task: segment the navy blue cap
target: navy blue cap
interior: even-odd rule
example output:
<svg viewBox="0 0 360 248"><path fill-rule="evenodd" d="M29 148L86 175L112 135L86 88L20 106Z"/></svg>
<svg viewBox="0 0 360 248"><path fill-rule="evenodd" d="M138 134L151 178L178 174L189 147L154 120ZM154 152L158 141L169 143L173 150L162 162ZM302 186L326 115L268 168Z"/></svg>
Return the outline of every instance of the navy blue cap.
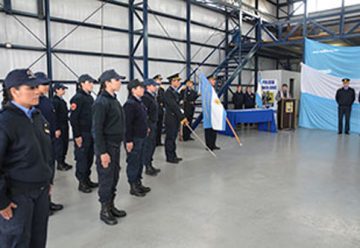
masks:
<svg viewBox="0 0 360 248"><path fill-rule="evenodd" d="M344 78L343 77L342 82L346 83L350 82L350 79L348 78Z"/></svg>
<svg viewBox="0 0 360 248"><path fill-rule="evenodd" d="M119 80L123 80L127 78L124 76L119 75L114 69L109 69L111 70L104 71L99 78L99 81L100 83L104 83L106 81L110 81L112 79Z"/></svg>
<svg viewBox="0 0 360 248"><path fill-rule="evenodd" d="M163 79L161 75L162 74L158 74L154 76L153 79L156 80L162 80Z"/></svg>
<svg viewBox="0 0 360 248"><path fill-rule="evenodd" d="M144 84L137 79L130 81L127 86L127 87L130 92L133 88L137 88L139 86L144 87Z"/></svg>
<svg viewBox="0 0 360 248"><path fill-rule="evenodd" d="M80 76L78 80L79 84L80 83L87 81L91 82L95 82L97 81L88 74L84 74Z"/></svg>
<svg viewBox="0 0 360 248"><path fill-rule="evenodd" d="M49 79L45 73L41 72L36 72L35 75L40 82L41 85L46 85L50 84L51 80Z"/></svg>
<svg viewBox="0 0 360 248"><path fill-rule="evenodd" d="M53 87L55 90L60 89L67 89L69 88L62 83L55 83Z"/></svg>
<svg viewBox="0 0 360 248"><path fill-rule="evenodd" d="M166 78L170 81L175 80L179 80L180 82L181 78L179 74L179 73L175 73L177 74L174 74Z"/></svg>
<svg viewBox="0 0 360 248"><path fill-rule="evenodd" d="M155 85L153 86L158 86L161 84L157 83L154 79L146 79L144 82L144 86Z"/></svg>
<svg viewBox="0 0 360 248"><path fill-rule="evenodd" d="M216 80L218 78L216 76L212 74L212 75L207 76L208 81L210 79L212 79Z"/></svg>
<svg viewBox="0 0 360 248"><path fill-rule="evenodd" d="M4 88L6 89L10 89L10 88L19 86L24 85L28 85L32 87L34 87L40 85L41 83L30 69L15 69L7 74L4 81Z"/></svg>

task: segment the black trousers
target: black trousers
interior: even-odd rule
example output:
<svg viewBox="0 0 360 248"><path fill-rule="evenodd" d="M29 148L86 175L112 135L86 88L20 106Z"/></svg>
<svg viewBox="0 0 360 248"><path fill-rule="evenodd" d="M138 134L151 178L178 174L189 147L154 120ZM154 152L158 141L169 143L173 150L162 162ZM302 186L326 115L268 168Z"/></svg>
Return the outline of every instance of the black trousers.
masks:
<svg viewBox="0 0 360 248"><path fill-rule="evenodd" d="M120 170L121 169L120 164L120 144L106 144L107 153L110 155L111 161L108 168L104 168L101 163L100 155L96 157L96 166L98 175L99 185L98 191L99 199L100 203L106 203L113 202L115 198L116 194L116 188L119 180Z"/></svg>
<svg viewBox="0 0 360 248"><path fill-rule="evenodd" d="M341 132L343 131L343 119L345 115L345 132L349 132L350 130L350 122L351 110L351 106L339 106L338 109L338 131Z"/></svg>
<svg viewBox="0 0 360 248"><path fill-rule="evenodd" d="M174 117L175 118L170 118L167 120L165 120L166 131L165 146L165 151L166 159L169 160L175 160L176 157L177 159L176 148L176 140L180 126L176 118Z"/></svg>
<svg viewBox="0 0 360 248"><path fill-rule="evenodd" d="M189 108L191 109L187 108L187 110L185 107L185 117L188 119L190 127L191 125L193 120L194 112L194 108ZM191 133L190 129L188 127L184 126L183 127L183 140L186 141L190 139Z"/></svg>
<svg viewBox="0 0 360 248"><path fill-rule="evenodd" d="M216 145L217 131L216 131L211 128L207 128L203 130L205 130L205 140L206 144L209 149L214 149Z"/></svg>
<svg viewBox="0 0 360 248"><path fill-rule="evenodd" d="M61 132L61 136L59 138L55 138L55 160L59 163L64 163L68 149L69 139L69 130L68 126L65 126L60 128Z"/></svg>
<svg viewBox="0 0 360 248"><path fill-rule="evenodd" d="M49 210L49 186L34 190L30 190L25 193L18 194L10 197L11 201L17 205L17 209L13 209L13 216L10 220L6 220L0 216L0 247L9 248L45 248L46 246L48 222Z"/></svg>
<svg viewBox="0 0 360 248"><path fill-rule="evenodd" d="M156 144L158 145L162 143L161 139L163 126L164 122L164 112L160 110L158 111L160 111L158 117L157 127L156 140Z"/></svg>
<svg viewBox="0 0 360 248"><path fill-rule="evenodd" d="M157 127L157 123L153 123L149 125L150 131L150 132L146 138L145 139L143 155L143 165L147 167L151 165L152 165L153 157L156 147L156 141Z"/></svg>
<svg viewBox="0 0 360 248"><path fill-rule="evenodd" d="M133 143L134 145L132 151L129 153L127 153L127 171L128 181L129 183L133 183L137 182L142 179L143 163L143 155L145 142L145 138L134 138Z"/></svg>
<svg viewBox="0 0 360 248"><path fill-rule="evenodd" d="M75 149L74 154L75 152L76 168L76 177L80 182L84 182L90 178L91 171L91 167L93 163L94 159L94 144L93 139L91 135L91 133L82 133L81 136L83 140L82 146L79 148L75 143Z"/></svg>

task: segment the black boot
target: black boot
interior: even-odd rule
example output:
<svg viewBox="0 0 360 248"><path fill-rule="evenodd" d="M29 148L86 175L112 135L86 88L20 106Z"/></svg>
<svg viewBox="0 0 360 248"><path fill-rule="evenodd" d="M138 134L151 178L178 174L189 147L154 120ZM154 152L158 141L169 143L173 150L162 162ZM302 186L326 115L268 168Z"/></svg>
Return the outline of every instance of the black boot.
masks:
<svg viewBox="0 0 360 248"><path fill-rule="evenodd" d="M62 210L63 209L63 205L61 204L56 204L50 201L50 203L49 207L50 211L54 211L53 212Z"/></svg>
<svg viewBox="0 0 360 248"><path fill-rule="evenodd" d="M79 182L78 190L84 193L91 193L92 191L92 190L89 185L85 182Z"/></svg>
<svg viewBox="0 0 360 248"><path fill-rule="evenodd" d="M73 168L73 166L65 162L64 163L67 168L67 170L69 170Z"/></svg>
<svg viewBox="0 0 360 248"><path fill-rule="evenodd" d="M115 207L114 202L113 200L110 205L111 212L114 217L116 217L121 218L126 216L127 214L124 210L120 210Z"/></svg>
<svg viewBox="0 0 360 248"><path fill-rule="evenodd" d="M151 188L149 187L147 187L141 184L143 183L139 180L137 183L137 188L142 192L146 194L147 193L151 191Z"/></svg>
<svg viewBox="0 0 360 248"><path fill-rule="evenodd" d="M66 164L64 163L58 162L57 165L57 170L62 171L67 171L68 170Z"/></svg>
<svg viewBox="0 0 360 248"><path fill-rule="evenodd" d="M87 185L91 188L96 188L100 185L98 183L92 182L89 178L86 182Z"/></svg>
<svg viewBox="0 0 360 248"><path fill-rule="evenodd" d="M100 219L108 225L115 225L119 222L117 220L111 212L111 208L109 203L102 203L101 208L100 215Z"/></svg>
<svg viewBox="0 0 360 248"><path fill-rule="evenodd" d="M138 197L144 197L145 195L145 193L140 190L137 186L137 183L130 183L130 194Z"/></svg>
<svg viewBox="0 0 360 248"><path fill-rule="evenodd" d="M161 169L154 167L151 165L149 166L157 173L161 172Z"/></svg>
<svg viewBox="0 0 360 248"><path fill-rule="evenodd" d="M150 165L151 166L147 166L145 172L146 175L152 176L156 176L158 173L155 169L155 168Z"/></svg>

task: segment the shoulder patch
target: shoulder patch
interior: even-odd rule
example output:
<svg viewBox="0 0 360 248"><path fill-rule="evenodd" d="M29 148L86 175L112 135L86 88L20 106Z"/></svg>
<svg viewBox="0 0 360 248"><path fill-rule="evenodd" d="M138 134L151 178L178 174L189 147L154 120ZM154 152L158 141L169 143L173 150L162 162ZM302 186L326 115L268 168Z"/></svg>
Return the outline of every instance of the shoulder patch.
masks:
<svg viewBox="0 0 360 248"><path fill-rule="evenodd" d="M74 111L77 109L77 104L76 103L72 103L71 106L71 110Z"/></svg>

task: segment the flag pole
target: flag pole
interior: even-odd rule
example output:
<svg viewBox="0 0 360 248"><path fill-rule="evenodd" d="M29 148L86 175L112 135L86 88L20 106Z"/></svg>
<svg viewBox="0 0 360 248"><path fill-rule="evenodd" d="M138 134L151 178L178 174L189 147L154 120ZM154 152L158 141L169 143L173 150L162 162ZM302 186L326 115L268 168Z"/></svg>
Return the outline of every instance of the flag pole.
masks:
<svg viewBox="0 0 360 248"><path fill-rule="evenodd" d="M239 145L239 146L243 146L242 145L241 141L239 137L235 131L232 125L227 117L226 116L226 121L235 137L237 142Z"/></svg>
<svg viewBox="0 0 360 248"><path fill-rule="evenodd" d="M188 123L187 125L186 123L186 127L189 128L189 129L191 132L198 140L206 149L207 151L216 158L217 157L215 153L207 146L203 140L201 140L201 139L195 132Z"/></svg>

